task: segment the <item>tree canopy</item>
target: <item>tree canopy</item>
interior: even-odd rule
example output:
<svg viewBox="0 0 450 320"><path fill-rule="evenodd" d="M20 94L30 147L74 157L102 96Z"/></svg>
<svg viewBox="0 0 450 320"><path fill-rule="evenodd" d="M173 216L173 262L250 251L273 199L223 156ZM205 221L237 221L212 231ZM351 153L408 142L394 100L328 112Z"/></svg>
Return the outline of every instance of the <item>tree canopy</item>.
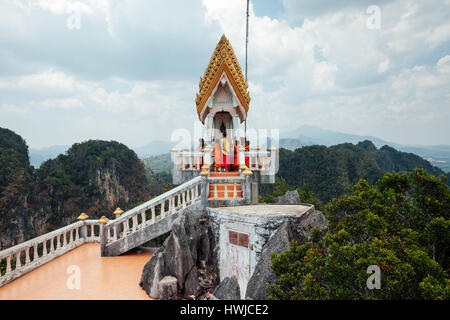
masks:
<svg viewBox="0 0 450 320"><path fill-rule="evenodd" d="M443 176L439 178L426 173L422 168L409 173L387 173L373 185L362 179L353 186L353 193L333 199L325 206L325 213L329 221L329 227L324 230L314 230L312 240L301 246L292 241L289 251L272 256L272 269L279 279L268 287L271 299L450 299L449 265L450 221L450 193ZM381 288L370 290L367 285L368 274L367 270L370 265L378 266L381 271Z"/></svg>

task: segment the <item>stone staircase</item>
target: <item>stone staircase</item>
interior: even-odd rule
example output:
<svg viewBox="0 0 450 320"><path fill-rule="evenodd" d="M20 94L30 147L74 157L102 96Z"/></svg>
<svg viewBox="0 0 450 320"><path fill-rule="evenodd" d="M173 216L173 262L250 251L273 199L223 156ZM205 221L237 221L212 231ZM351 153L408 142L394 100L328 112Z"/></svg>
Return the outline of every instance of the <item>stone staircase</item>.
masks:
<svg viewBox="0 0 450 320"><path fill-rule="evenodd" d="M208 177L199 176L168 191L124 213L119 217L104 224L99 224L97 220L87 220L77 222L4 250L0 252L0 263L6 264L6 271L0 273L0 287L13 280L87 242L100 242L101 256L117 256L141 245L165 233L171 231L174 220L191 209L204 210L208 207L242 205L250 203L250 183L248 177L241 176L239 172L223 173L211 172Z"/></svg>
<svg viewBox="0 0 450 320"><path fill-rule="evenodd" d="M174 220L183 214L189 209L206 207L206 188L207 180L200 176L191 180L124 213L117 219L111 220L100 229L101 256L116 256L126 252L159 236L170 231ZM202 194L205 194L202 204Z"/></svg>

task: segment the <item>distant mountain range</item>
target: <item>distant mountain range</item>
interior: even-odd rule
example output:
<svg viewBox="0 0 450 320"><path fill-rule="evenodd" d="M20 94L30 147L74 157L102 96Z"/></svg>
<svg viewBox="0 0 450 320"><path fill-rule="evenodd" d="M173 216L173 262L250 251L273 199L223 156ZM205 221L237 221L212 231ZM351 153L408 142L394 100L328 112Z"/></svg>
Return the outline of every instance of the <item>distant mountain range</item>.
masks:
<svg viewBox="0 0 450 320"><path fill-rule="evenodd" d="M446 172L450 172L450 145L421 146L419 145L404 145L387 141L371 136L364 136L323 129L318 127L306 125L280 135L280 147L292 150L305 146L316 145L321 145L330 146L345 143L351 143L356 144L362 141L369 140L378 148L387 145L404 152L414 153L429 161L431 164L440 168ZM133 148L138 157L142 159L167 153L176 143L168 141L158 140L149 143L143 146ZM65 152L70 146L51 146L51 147L40 149L30 149L30 163L35 167L39 167L42 162L54 158L61 153Z"/></svg>
<svg viewBox="0 0 450 320"><path fill-rule="evenodd" d="M297 129L280 135L280 147L292 150L305 146L318 145L332 146L344 143L351 143L356 144L362 141L369 140L378 148L387 145L404 152L414 153L429 161L431 164L440 168L446 172L450 172L450 145L421 146L405 145L387 141L371 136L364 136L339 132L330 130L323 129L313 126L308 126L304 125Z"/></svg>
<svg viewBox="0 0 450 320"><path fill-rule="evenodd" d="M139 158L143 159L148 157L155 156L163 154L170 152L170 151L176 143L177 142L174 142L157 140L149 143L143 146L134 148L132 149L135 151Z"/></svg>
<svg viewBox="0 0 450 320"><path fill-rule="evenodd" d="M332 146L317 145L305 146L294 150L280 149L280 158L278 176L286 181L288 185L295 187L301 187L305 184L323 201L328 201L343 194L350 194L355 183L362 178L373 184L387 172L410 172L417 168L423 168L427 173L439 176L444 173L441 169L434 166L420 156L410 153L399 151L386 145L378 149L370 140L365 140L356 144L348 143L337 144ZM262 186L261 194L266 195L271 194L275 185L266 185L266 191Z"/></svg>
<svg viewBox="0 0 450 320"><path fill-rule="evenodd" d="M29 149L30 164L36 168L39 168L42 163L49 159L55 159L59 154L63 154L71 147L66 145L56 145L48 147L39 149ZM176 144L175 142L165 141L153 141L141 147L132 148L141 159L159 155L170 152L171 148Z"/></svg>
<svg viewBox="0 0 450 320"><path fill-rule="evenodd" d="M30 164L36 168L39 168L41 164L47 160L56 158L59 154L64 154L69 148L69 146L63 145L54 145L56 146L45 147L47 148L35 149L29 149L29 154Z"/></svg>

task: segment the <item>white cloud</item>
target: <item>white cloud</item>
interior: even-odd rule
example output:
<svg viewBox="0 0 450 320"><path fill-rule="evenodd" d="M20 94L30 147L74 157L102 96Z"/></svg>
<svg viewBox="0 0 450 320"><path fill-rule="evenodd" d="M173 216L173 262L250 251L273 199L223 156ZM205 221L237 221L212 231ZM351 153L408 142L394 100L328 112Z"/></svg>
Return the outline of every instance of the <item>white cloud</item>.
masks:
<svg viewBox="0 0 450 320"><path fill-rule="evenodd" d="M77 82L73 76L66 75L65 73L51 69L39 73L20 76L18 77L8 77L0 80L0 88L6 88L21 89L33 91L50 90L60 90L68 92L87 90L89 84L85 83Z"/></svg>
<svg viewBox="0 0 450 320"><path fill-rule="evenodd" d="M0 42L9 44L0 48L0 115L9 115L0 125L21 124L23 116L31 115L44 120L71 119L83 128L83 136L69 123L65 123L67 137L115 138L136 145L170 136L169 131L177 127L189 127L196 118L194 100L197 89L196 82L206 66L215 44L224 32L229 39L243 68L245 49L245 0L207 0L187 2L80 0L15 2L9 0L0 6ZM251 102L248 124L256 127L289 128L310 124L343 131L379 136L388 140L413 143L447 143L449 111L450 56L444 52L450 41L450 11L439 9L450 4L450 0L414 0L376 1L381 9L381 30L371 30L366 27L368 1L285 1L287 12L278 19L256 16L251 2L250 10L249 79ZM68 8L79 1L82 5L81 29L75 32L68 31L64 23ZM441 56L437 62L430 59Z"/></svg>
<svg viewBox="0 0 450 320"><path fill-rule="evenodd" d="M15 105L9 104L4 104L0 105L0 111L2 112L9 113L13 113L21 115L26 114L31 112L31 108L27 107L23 107Z"/></svg>
<svg viewBox="0 0 450 320"><path fill-rule="evenodd" d="M380 62L378 66L378 73L382 73L386 72L389 68L390 62L389 60L385 60L381 62Z"/></svg>
<svg viewBox="0 0 450 320"><path fill-rule="evenodd" d="M62 0L36 0L33 2L29 2L30 7L37 7L43 10L46 10L54 14L60 15L64 15L73 12L75 9L81 13L88 14L93 14L93 9L89 4L82 2L78 1Z"/></svg>

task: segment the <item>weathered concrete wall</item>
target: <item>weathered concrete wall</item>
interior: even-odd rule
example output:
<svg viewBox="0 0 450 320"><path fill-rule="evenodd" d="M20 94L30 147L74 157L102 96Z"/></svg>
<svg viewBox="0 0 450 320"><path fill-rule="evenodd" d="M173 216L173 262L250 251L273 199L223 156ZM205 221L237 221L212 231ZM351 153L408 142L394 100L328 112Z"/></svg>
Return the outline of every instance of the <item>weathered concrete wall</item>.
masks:
<svg viewBox="0 0 450 320"><path fill-rule="evenodd" d="M218 245L219 269L220 280L229 277L236 276L241 290L241 296L245 296L247 284L254 270L264 246L269 239L284 222L289 221L298 223L307 216L315 212L314 207L305 205L293 206L254 205L250 206L219 208L207 208L206 213L209 219L212 232ZM248 244L247 248L230 243L230 231L233 233L248 235Z"/></svg>
<svg viewBox="0 0 450 320"><path fill-rule="evenodd" d="M247 198L239 198L237 199L208 199L208 207L215 208L223 207L236 206L248 205L251 201Z"/></svg>

